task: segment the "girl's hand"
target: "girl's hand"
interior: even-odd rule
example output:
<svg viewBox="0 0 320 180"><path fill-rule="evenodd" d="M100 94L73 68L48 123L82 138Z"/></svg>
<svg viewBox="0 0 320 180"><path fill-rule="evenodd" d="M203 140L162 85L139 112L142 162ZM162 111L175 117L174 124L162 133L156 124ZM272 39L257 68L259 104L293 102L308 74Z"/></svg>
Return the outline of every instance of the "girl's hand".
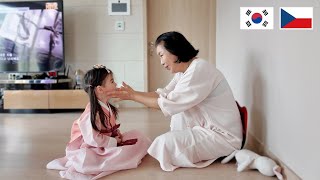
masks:
<svg viewBox="0 0 320 180"><path fill-rule="evenodd" d="M117 144L117 146L133 145L137 143L138 139L130 139L128 140L127 140Z"/></svg>
<svg viewBox="0 0 320 180"><path fill-rule="evenodd" d="M122 138L119 137L121 136L117 136L113 137L117 140L117 144L118 144L122 142Z"/></svg>
<svg viewBox="0 0 320 180"><path fill-rule="evenodd" d="M123 140L123 135L121 134L119 128L117 131L118 136L121 140L122 143Z"/></svg>

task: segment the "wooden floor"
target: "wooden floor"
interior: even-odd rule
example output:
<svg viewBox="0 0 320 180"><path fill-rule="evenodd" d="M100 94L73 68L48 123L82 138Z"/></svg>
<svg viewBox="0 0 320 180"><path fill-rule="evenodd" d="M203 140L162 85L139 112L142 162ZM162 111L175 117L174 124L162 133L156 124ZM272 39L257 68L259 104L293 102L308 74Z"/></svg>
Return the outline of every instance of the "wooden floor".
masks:
<svg viewBox="0 0 320 180"><path fill-rule="evenodd" d="M66 144L69 140L70 134L70 129L73 121L78 118L81 112L75 112L71 113L15 114L0 113L0 180L47 180L60 179L58 171L45 169L47 163L56 158L64 156L64 152ZM224 165L220 164L220 162L216 162L206 168L201 169L187 168L180 168L172 172L166 172L162 171L157 161L148 155L147 155L137 169L121 171L102 178L102 179L123 180L199 180L214 180L229 180L258 180L277 179L261 175L258 171L249 171L238 173L234 162ZM132 129L137 129L143 132L152 139L161 134L169 130L169 121L164 118L160 111L140 108L142 109L121 109L120 112L121 131L125 132Z"/></svg>

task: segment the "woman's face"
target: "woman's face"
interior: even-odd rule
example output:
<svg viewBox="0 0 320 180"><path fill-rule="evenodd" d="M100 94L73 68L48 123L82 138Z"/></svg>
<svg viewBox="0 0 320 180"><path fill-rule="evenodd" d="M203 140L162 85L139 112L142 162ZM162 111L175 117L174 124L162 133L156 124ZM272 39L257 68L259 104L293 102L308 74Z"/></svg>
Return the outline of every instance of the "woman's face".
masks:
<svg viewBox="0 0 320 180"><path fill-rule="evenodd" d="M177 61L178 57L172 54L168 51L167 51L163 45L163 43L161 43L157 45L156 50L157 54L160 58L161 66L162 64L164 68L168 70L172 73L177 73L178 71L179 63L174 63Z"/></svg>

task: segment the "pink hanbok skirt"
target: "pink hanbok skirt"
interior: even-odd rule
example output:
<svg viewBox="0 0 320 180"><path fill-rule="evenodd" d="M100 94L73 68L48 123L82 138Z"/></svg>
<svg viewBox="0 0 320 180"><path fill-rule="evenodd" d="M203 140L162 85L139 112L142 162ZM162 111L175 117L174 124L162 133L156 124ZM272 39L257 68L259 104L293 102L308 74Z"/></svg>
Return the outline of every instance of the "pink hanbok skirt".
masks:
<svg viewBox="0 0 320 180"><path fill-rule="evenodd" d="M56 159L52 161L47 164L47 168L50 169L60 170L60 174L62 178L71 179L81 180L90 179L97 179L115 172L117 171L136 168L140 164L143 157L147 154L147 150L151 144L151 140L138 131L133 130L122 134L124 142L125 140L137 138L138 140L136 144L132 145L118 146L119 147L99 148L90 146L84 142L82 136L79 137L75 140L67 145L66 150L66 156L62 158Z"/></svg>

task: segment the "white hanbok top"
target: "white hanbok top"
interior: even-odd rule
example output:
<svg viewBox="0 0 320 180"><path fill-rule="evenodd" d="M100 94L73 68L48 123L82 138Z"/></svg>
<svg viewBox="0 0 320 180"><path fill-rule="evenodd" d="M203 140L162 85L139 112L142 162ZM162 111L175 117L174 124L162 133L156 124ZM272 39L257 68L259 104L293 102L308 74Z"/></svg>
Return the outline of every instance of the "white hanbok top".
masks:
<svg viewBox="0 0 320 180"><path fill-rule="evenodd" d="M171 131L161 135L156 138L148 149L148 153L159 161L161 168L165 171L172 171L180 167L190 167L201 168L209 165L220 157L227 156L235 150L240 149L242 141L242 128L239 111L236 104L231 90L226 80L220 71L216 69L213 65L202 59L197 58L193 60L187 69L184 73L176 73L171 82L163 89L159 89L155 92L159 93L158 103L165 116L171 119Z"/></svg>
<svg viewBox="0 0 320 180"><path fill-rule="evenodd" d="M193 60L193 61L184 73L176 73L171 82L163 89L157 89L157 93L159 94L158 103L162 111L166 117L171 117L171 130L182 130L195 127L196 126L200 126L206 129L220 132L226 139L230 143L236 148L240 148L242 140L242 128L239 111L235 102L231 89L222 73L212 64L200 58Z"/></svg>

